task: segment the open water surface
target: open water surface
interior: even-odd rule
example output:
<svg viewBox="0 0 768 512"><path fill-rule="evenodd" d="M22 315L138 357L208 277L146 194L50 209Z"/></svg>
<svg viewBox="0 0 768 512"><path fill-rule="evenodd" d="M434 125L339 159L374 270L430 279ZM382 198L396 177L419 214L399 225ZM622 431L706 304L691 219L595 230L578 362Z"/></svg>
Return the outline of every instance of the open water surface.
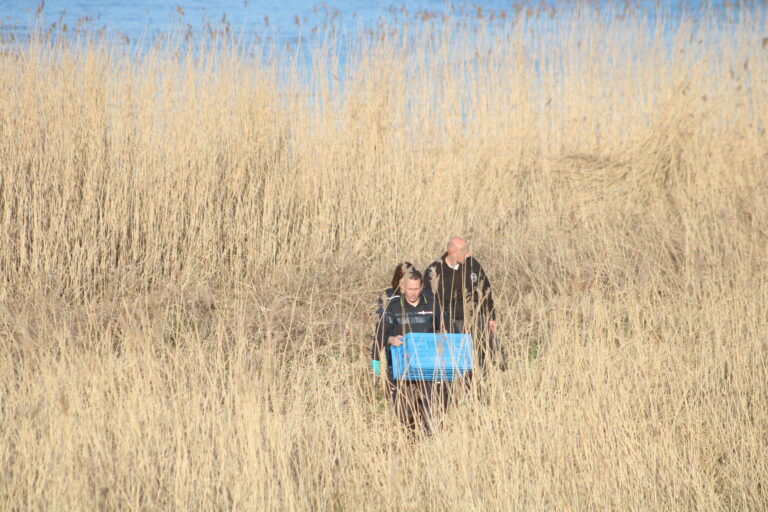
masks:
<svg viewBox="0 0 768 512"><path fill-rule="evenodd" d="M454 3L441 0L200 0L135 0L131 2L112 0L0 0L0 33L5 41L23 41L33 28L65 30L71 34L78 30L101 31L128 44L150 41L177 31L197 35L213 30L228 30L246 41L267 40L285 44L308 39L330 25L346 31L374 25L383 20L451 16L463 16L469 19L510 18L521 10L540 13L543 19L574 8L578 2L550 0L538 1L478 0ZM641 0L615 1L603 0L597 3L604 8L620 11L628 8L653 18L661 14L674 21L683 11L696 14L711 8L725 19L739 10L734 7L726 8L727 2L704 3L700 1L682 0L657 1ZM746 8L757 9L759 2L745 4Z"/></svg>

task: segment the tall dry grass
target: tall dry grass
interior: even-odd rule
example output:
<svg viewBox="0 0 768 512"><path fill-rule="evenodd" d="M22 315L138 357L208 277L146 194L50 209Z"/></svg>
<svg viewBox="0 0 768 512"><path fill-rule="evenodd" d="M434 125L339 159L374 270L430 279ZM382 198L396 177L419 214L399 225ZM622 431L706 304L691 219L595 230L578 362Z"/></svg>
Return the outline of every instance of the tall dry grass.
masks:
<svg viewBox="0 0 768 512"><path fill-rule="evenodd" d="M0 58L0 472L2 509L373 509L377 510L634 509L764 509L768 504L768 286L766 282L768 67L765 25L746 15L729 25L685 18L676 32L647 26L640 17L607 17L588 9L544 20L520 14L502 24L394 24L346 41L349 66L339 67L339 39L312 47L312 67L294 49L264 58L227 44L193 53L171 45L136 53L90 40L5 47ZM459 397L435 437L408 441L367 364L373 302L395 263L406 258L423 266L440 253L449 234L468 234L492 280L509 369L488 375L479 397Z"/></svg>

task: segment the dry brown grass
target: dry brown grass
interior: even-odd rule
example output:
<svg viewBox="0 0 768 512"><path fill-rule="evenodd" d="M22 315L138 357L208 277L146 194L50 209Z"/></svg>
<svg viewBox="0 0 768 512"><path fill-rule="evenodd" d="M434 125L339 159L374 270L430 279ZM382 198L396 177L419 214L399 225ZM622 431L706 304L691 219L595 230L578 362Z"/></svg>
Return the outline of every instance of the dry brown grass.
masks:
<svg viewBox="0 0 768 512"><path fill-rule="evenodd" d="M282 53L265 62L224 48L194 58L157 48L140 57L106 45L34 45L0 55L0 473L2 509L342 509L411 510L600 509L763 509L768 507L768 294L766 250L768 239L768 54L761 44L766 27L744 18L728 33L684 23L669 51L651 40L637 17L606 21L589 11L561 19L557 34L528 34L525 18L501 31L424 28L425 34L402 46L403 27L360 43L355 64L334 75L334 49L318 49L311 77ZM494 285L510 370L489 375L481 399L459 400L435 437L409 442L367 367L372 304L396 262L407 258L422 267L439 254L449 234L468 234Z"/></svg>

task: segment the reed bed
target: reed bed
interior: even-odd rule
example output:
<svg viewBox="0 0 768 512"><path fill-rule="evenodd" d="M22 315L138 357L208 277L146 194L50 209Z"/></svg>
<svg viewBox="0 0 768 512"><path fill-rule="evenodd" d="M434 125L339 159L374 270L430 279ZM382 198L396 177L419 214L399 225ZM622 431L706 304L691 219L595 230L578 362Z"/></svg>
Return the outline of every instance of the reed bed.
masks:
<svg viewBox="0 0 768 512"><path fill-rule="evenodd" d="M502 19L398 21L341 40L330 34L298 49L244 49L231 39L193 50L170 44L134 51L88 37L5 46L0 57L0 468L0 502L6 510L138 509L373 510L644 509L759 510L768 507L768 260L768 138L768 30L759 16L683 18L675 29L649 25L641 16L609 16L589 7L544 17L523 11ZM398 260L426 266L454 233L468 236L493 281L507 366L456 399L434 437L409 439L399 427L383 390L368 368L374 302Z"/></svg>

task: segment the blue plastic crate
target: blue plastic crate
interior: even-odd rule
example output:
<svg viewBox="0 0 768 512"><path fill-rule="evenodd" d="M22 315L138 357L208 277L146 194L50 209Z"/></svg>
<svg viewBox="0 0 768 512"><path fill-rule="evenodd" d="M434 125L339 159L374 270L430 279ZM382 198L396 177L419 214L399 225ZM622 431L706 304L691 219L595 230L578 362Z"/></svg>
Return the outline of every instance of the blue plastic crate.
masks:
<svg viewBox="0 0 768 512"><path fill-rule="evenodd" d="M416 381L451 381L472 370L473 344L471 334L455 334L409 333L404 338L404 343L400 347L391 346L393 378L397 380Z"/></svg>

